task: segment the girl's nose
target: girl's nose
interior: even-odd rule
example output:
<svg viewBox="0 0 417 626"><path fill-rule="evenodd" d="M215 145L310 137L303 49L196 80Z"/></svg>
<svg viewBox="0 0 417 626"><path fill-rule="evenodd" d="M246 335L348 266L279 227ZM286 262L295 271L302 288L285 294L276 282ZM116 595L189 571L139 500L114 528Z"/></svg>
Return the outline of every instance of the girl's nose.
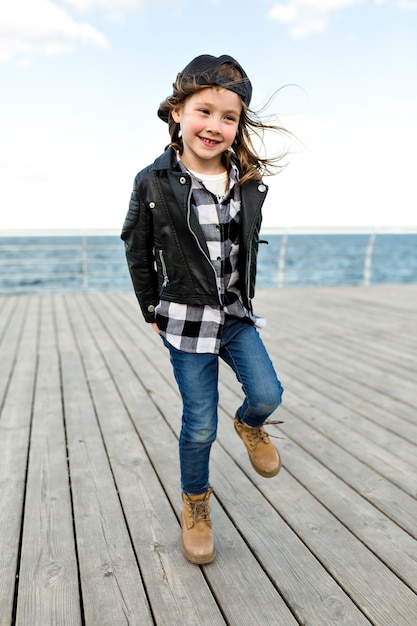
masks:
<svg viewBox="0 0 417 626"><path fill-rule="evenodd" d="M219 133L220 131L220 125L219 121L215 118L211 117L208 121L206 125L206 130L214 134L215 133Z"/></svg>

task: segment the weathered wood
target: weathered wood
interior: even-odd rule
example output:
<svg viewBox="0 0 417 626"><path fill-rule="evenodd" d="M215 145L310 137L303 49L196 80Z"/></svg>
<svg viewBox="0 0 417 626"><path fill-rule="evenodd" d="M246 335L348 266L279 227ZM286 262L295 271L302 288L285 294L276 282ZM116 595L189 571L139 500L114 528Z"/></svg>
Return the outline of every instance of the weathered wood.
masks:
<svg viewBox="0 0 417 626"><path fill-rule="evenodd" d="M55 624L95 626L191 624L349 626L411 626L417 613L417 405L415 380L417 375L417 286L411 285L377 287L258 290L255 310L269 321L262 334L286 389L278 416L286 422L281 427L268 427L283 455L284 467L278 477L267 481L253 472L243 445L234 432L232 420L243 394L231 370L221 365L218 439L212 452L213 520L217 559L207 567L194 567L183 558L178 544L181 503L177 444L181 421L181 404L167 352L159 338L143 321L133 294L0 297L0 625Z"/></svg>
<svg viewBox="0 0 417 626"><path fill-rule="evenodd" d="M404 624L402 609L397 613L398 599L394 593L389 594L387 590L392 589L404 594L401 606L408 605L407 620L417 608L416 596L402 585L387 567L383 567L372 553L378 541L381 556L389 554L389 566L399 567L402 576L407 577L409 585L415 588L416 563L413 554L414 540L371 507L362 503L359 496L350 499L351 494L342 481L338 483L334 476L324 472L320 464L314 462L301 447L281 444L285 468L292 472L293 466L297 469L295 473L299 483L289 478L283 469L279 484L274 486L273 481L264 481L256 476L252 478L261 492L265 494L281 515L320 561L327 552L330 571L339 575L341 585L358 604L365 606L369 597L379 598L367 612L379 624L389 625L394 616L396 621ZM238 450L234 451L233 431L224 424L219 439L236 461L244 467L248 465L246 454ZM269 555L285 552L288 543L284 532L278 533L284 547L280 549L278 540L269 552L265 547L261 562L266 563ZM230 481L231 470L216 475L216 486L220 479ZM248 493L247 487L243 493L252 504L256 506L256 495ZM300 567L296 575L306 577L305 567ZM317 615L317 606L307 612L308 616ZM366 549L362 542L365 533L370 550ZM340 616L341 623L349 623L342 611ZM256 545L258 538L254 537L249 541L252 546ZM340 611L344 606L340 599L337 605ZM246 519L243 513L238 519L245 523ZM326 510L317 503L324 500ZM288 572L284 580L292 580ZM285 430L291 433L290 423ZM360 537L358 541L349 531ZM244 505L239 501L238 505L244 510ZM318 598L312 593L308 598ZM310 564L309 572L315 571ZM372 576L367 577L367 572L372 572ZM407 548L412 552L406 556ZM291 554L298 553L293 548ZM229 512L232 505L227 504ZM366 528L368 522L371 528ZM322 618L322 623L328 623ZM273 561L272 567L277 566Z"/></svg>
<svg viewBox="0 0 417 626"><path fill-rule="evenodd" d="M90 356L89 343L84 343L88 336L88 331L77 307L76 297L69 299L69 314L60 305L58 319L63 385L63 395L68 442L68 451L74 509L74 519L85 625L112 626L116 624L143 625L152 623L151 612L144 592L141 578L121 507L112 471L91 392L91 381L86 375L85 362ZM94 375L106 385L107 375L100 363L95 363ZM66 331L68 327L73 330L69 336Z"/></svg>
<svg viewBox="0 0 417 626"><path fill-rule="evenodd" d="M294 580L295 594L300 605L297 610L300 617L304 611L313 615L316 621L311 623L323 624L328 623L360 624L362 619L355 608L328 576L318 564L317 570L313 569L317 561L311 558L308 552L301 543L284 529L281 536L277 531L279 547L284 546L284 552L293 564L299 558L300 566L297 572L290 567L281 569L276 579L284 579L289 577ZM173 412L173 400L169 395L169 389L165 388L164 394L160 397L161 374L155 376L153 381L149 374L149 364L144 372L138 364L135 368L142 379L146 378L146 385L149 391L153 396L173 428L178 431L178 410ZM274 538L269 529L264 529L266 545L266 554L276 555L272 559L274 565L282 568L283 558L275 559L278 551L274 545ZM166 381L172 378L168 361L165 354L165 359L159 364L160 370L164 369L164 376ZM248 489L244 485L240 485L239 474L234 480L238 497L241 489ZM233 466L224 471L226 458L220 463L221 473L233 474ZM323 598L327 586L328 598L333 598L327 605ZM144 342L151 341L152 336L142 338L141 347L144 348ZM253 588L257 588L255 573L251 582ZM255 524L253 532L259 532L259 524ZM306 598L307 607L302 604L301 597ZM131 358L134 359L137 349L131 351ZM225 510L229 509L228 500L224 504ZM305 567L305 561L310 562L310 568ZM229 579L233 579L233 572L229 572ZM163 482L168 483L169 479L168 474ZM304 572L304 577L299 575L300 570ZM236 444L236 439L234 439L235 444L241 447L240 441ZM213 585L218 576L216 571ZM227 565L233 565L234 561L230 561ZM310 590L309 594L305 592L306 588ZM249 610L245 604L244 611ZM209 568L214 570L215 564ZM216 480L216 494L218 484ZM339 595L339 602L335 601ZM167 473L171 471L168 467Z"/></svg>
<svg viewBox="0 0 417 626"><path fill-rule="evenodd" d="M130 364L119 361L116 367L112 367L112 371L116 373L116 381L149 454L153 465L164 485L179 516L180 491L178 476L178 463L177 440L164 417L164 413L158 414L142 396L138 401L138 388L141 383L161 411L165 405L165 411L171 414L176 405L176 417L178 421L180 407L177 393L172 386L172 375L169 368L167 380L162 378L160 373L149 360L138 346L132 344L127 334L123 333L123 317L121 313L111 325L121 348ZM275 619L287 624L295 623L280 595L276 593L268 578L259 569L253 557L247 549L245 544L222 511L214 503L213 508L216 512L217 524L215 529L228 549L224 556L219 552L215 563L205 568L206 576L223 613L230 624L254 624L258 618L261 623L272 623ZM196 590L195 601L200 605L201 623L212 621L216 616L215 612L211 619L207 607L207 590L199 590L191 580L190 586ZM258 586L257 602L249 605L244 603L242 599L253 594L254 585ZM195 575L196 568L186 564L188 576ZM138 384L132 388L131 381L132 374L138 377ZM178 555L178 538L179 530L176 526L175 550ZM163 347L161 355L166 366L168 361L166 351ZM141 336L141 349L147 342L147 337ZM161 343L159 338L151 336L151 340L157 340L159 348ZM107 350L106 358L110 358L111 351ZM191 615L182 618L191 621ZM102 346L107 343L102 336ZM161 395L161 383L165 391ZM236 563L237 554L239 565L237 570ZM104 317L102 307L99 314ZM158 618L164 623L162 615Z"/></svg>
<svg viewBox="0 0 417 626"><path fill-rule="evenodd" d="M35 379L37 366L37 335L38 315L36 299L31 300L28 312L26 299L22 298L18 307L13 307L12 317L7 316L11 334L5 335L1 346L2 376L7 382L1 404L0 433L0 626L8 626L12 623L15 589L19 568L20 539L22 524L23 507L26 485L26 473Z"/></svg>
<svg viewBox="0 0 417 626"><path fill-rule="evenodd" d="M15 363L16 356L22 336L22 329L27 311L27 300L23 299L17 302L14 298L9 300L5 300L1 310L0 319L0 343L1 365L0 388L0 405L4 401L8 386L9 385Z"/></svg>
<svg viewBox="0 0 417 626"><path fill-rule="evenodd" d="M119 350L115 349L108 334L91 308L81 301L71 312L74 320L77 311L82 313L85 325L78 338L82 344L86 374L90 382L92 396L99 416L101 432L110 458L114 477L148 596L151 602L154 618L158 624L186 623L211 624L223 624L224 621L199 568L191 567L185 562L178 550L179 527L178 522L167 500L152 463L141 441L142 431L137 432L124 405L128 403L125 397L121 397L113 379L122 380L126 387L126 394L133 393L135 400L135 411L146 412L148 421L154 421L156 409L148 399L146 390L141 387ZM77 329L83 325L78 320Z"/></svg>
<svg viewBox="0 0 417 626"><path fill-rule="evenodd" d="M61 623L77 626L81 624L81 616L77 572L77 567L66 456L66 444L63 420L60 377L54 329L52 298L43 298L39 332L38 364L33 405L33 416L30 434L30 446L24 514L16 621L16 625Z"/></svg>

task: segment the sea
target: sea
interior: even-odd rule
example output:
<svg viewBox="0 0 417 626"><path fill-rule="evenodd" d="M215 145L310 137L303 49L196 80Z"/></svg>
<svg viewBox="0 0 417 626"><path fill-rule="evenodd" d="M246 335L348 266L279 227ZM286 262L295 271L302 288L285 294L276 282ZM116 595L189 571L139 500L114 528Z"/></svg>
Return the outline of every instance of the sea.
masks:
<svg viewBox="0 0 417 626"><path fill-rule="evenodd" d="M315 233L299 234L290 232L272 233L262 233L258 259L257 289L268 288L417 283L417 232L395 233L364 232L360 233ZM127 291L132 289L124 254L124 246L118 234L65 234L26 235L0 236L0 295Z"/></svg>

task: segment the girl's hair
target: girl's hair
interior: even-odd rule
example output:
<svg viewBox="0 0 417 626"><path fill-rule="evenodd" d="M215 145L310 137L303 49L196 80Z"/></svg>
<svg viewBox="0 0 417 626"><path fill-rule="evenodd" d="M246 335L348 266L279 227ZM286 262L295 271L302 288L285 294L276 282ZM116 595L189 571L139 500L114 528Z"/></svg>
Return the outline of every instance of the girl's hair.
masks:
<svg viewBox="0 0 417 626"><path fill-rule="evenodd" d="M257 136L262 146L264 146L264 133L269 130L274 131L282 135L289 135L290 133L278 125L263 121L258 114L247 107L242 100L242 109L237 132L232 148L223 154L223 163L229 172L229 164L234 152L236 154L241 170L240 184L250 179L261 180L263 175L270 175L275 173L274 168L281 169L286 166L280 163L287 154L286 152L273 157L261 157L255 149L252 140L253 135ZM180 125L174 121L171 112L176 107L181 107L185 102L187 98L197 92L212 86L208 80L206 85L202 85L189 78L182 80L182 75L178 74L176 81L173 85L173 94L164 100L159 107L159 113L168 117L168 126L171 140L167 147L173 147L181 156L183 149L183 144L180 131ZM226 77L234 83L243 80L239 70L230 63L224 63L218 70L218 74Z"/></svg>

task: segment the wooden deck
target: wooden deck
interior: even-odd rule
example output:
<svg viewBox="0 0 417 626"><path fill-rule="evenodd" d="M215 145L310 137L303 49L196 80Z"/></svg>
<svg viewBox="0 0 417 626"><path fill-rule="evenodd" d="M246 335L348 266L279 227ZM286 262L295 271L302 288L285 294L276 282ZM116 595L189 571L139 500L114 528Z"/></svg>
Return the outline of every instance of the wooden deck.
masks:
<svg viewBox="0 0 417 626"><path fill-rule="evenodd" d="M221 367L219 436L212 453L213 521L217 550L216 562L202 568L186 562L178 548L180 500L177 448L181 406L167 353L158 337L142 321L133 294L0 297L0 489L0 625L30 626L216 625L411 626L417 625L417 285L266 290L257 292L256 309L269 319L263 335L285 388L284 403L275 416L285 420L283 427L270 427L283 457L284 468L275 479L264 479L253 473L242 444L234 432L232 417L241 400L241 390L226 367Z"/></svg>

